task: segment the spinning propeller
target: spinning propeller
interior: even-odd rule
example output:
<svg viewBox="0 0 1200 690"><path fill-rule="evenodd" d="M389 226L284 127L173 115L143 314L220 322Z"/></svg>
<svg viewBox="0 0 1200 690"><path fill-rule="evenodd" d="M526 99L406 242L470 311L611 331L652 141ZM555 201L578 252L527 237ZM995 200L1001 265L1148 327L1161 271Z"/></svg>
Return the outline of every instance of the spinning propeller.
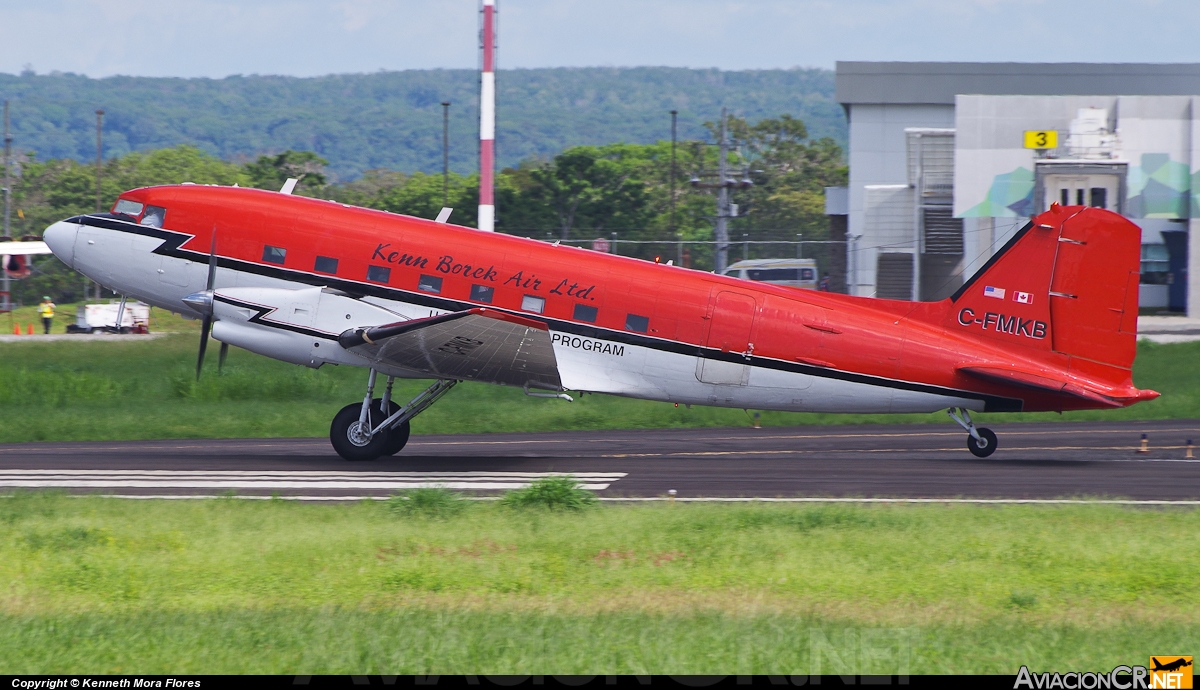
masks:
<svg viewBox="0 0 1200 690"><path fill-rule="evenodd" d="M216 229L214 226L210 249L207 280L205 291L191 294L181 300L203 316L196 369L196 379L200 379L202 369L213 320L213 309L214 289L217 264L217 258L215 253L216 237ZM222 343L219 352L218 371L222 371L228 350L228 343Z"/></svg>

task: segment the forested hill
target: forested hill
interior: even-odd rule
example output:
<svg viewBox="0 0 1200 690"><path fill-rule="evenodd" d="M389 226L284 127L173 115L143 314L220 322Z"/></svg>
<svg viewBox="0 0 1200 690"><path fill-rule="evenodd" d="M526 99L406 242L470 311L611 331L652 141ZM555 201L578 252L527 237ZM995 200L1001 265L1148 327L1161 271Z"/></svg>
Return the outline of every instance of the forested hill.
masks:
<svg viewBox="0 0 1200 690"><path fill-rule="evenodd" d="M333 179L351 180L368 169L384 168L408 172L441 170L442 101L451 101L451 167L467 173L477 166L478 74L471 70L414 70L304 78L268 76L233 76L222 79L116 77L97 79L71 74L0 74L0 97L10 100L14 145L18 151L36 153L37 159L66 158L95 160L95 109L105 109L104 152L106 157L188 143L224 159L237 161L286 150L313 150L328 160ZM815 69L729 71L670 68L555 68L500 71L497 77L497 151L499 167L511 166L528 157L548 158L568 147L581 144L644 143L670 139L670 109L679 110L679 139L705 139L704 122L717 120L722 106L752 122L786 113L804 120L813 139L828 136L844 144L847 130L842 109L834 101L833 72Z"/></svg>

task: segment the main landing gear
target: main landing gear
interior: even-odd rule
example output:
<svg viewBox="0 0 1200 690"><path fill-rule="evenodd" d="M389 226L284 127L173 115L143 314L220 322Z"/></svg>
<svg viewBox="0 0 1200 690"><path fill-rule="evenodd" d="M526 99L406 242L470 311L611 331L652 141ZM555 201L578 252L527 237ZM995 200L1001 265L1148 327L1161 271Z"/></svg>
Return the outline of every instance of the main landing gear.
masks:
<svg viewBox="0 0 1200 690"><path fill-rule="evenodd" d="M439 380L403 407L391 400L394 377L388 377L383 399L373 398L377 373L373 368L369 375L366 395L361 403L353 403L341 409L335 416L331 424L330 439L335 450L343 458L350 461L363 461L396 454L406 445L410 432L410 420L433 404L457 384L458 380Z"/></svg>
<svg viewBox="0 0 1200 690"><path fill-rule="evenodd" d="M976 427L970 416L969 411L964 408L951 408L946 411L951 418L968 432L967 445L970 452L977 457L983 458L989 456L995 452L998 444L996 433L987 428Z"/></svg>

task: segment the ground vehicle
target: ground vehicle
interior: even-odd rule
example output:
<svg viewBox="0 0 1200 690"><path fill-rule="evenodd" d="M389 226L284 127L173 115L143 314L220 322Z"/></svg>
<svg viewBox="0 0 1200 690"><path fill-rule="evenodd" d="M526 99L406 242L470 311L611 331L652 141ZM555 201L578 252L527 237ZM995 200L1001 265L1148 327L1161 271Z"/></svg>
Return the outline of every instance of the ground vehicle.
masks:
<svg viewBox="0 0 1200 690"><path fill-rule="evenodd" d="M67 333L115 332L120 304L116 302L105 304L89 304L77 306L76 323L67 325ZM138 331L147 333L149 321L149 305L139 302L127 302L121 320L121 332L126 333Z"/></svg>
<svg viewBox="0 0 1200 690"><path fill-rule="evenodd" d="M816 261L812 259L747 259L731 264L722 275L755 281L787 286L811 289L817 288L819 280Z"/></svg>

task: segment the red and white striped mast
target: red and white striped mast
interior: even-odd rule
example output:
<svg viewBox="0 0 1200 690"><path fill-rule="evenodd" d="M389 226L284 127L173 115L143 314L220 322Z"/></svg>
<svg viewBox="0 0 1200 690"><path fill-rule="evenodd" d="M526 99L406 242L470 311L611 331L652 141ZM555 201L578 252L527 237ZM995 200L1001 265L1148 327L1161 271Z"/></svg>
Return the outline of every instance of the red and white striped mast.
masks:
<svg viewBox="0 0 1200 690"><path fill-rule="evenodd" d="M495 226L494 184L495 99L495 0L482 0L482 64L480 110L480 180L478 218L478 229L491 232Z"/></svg>

